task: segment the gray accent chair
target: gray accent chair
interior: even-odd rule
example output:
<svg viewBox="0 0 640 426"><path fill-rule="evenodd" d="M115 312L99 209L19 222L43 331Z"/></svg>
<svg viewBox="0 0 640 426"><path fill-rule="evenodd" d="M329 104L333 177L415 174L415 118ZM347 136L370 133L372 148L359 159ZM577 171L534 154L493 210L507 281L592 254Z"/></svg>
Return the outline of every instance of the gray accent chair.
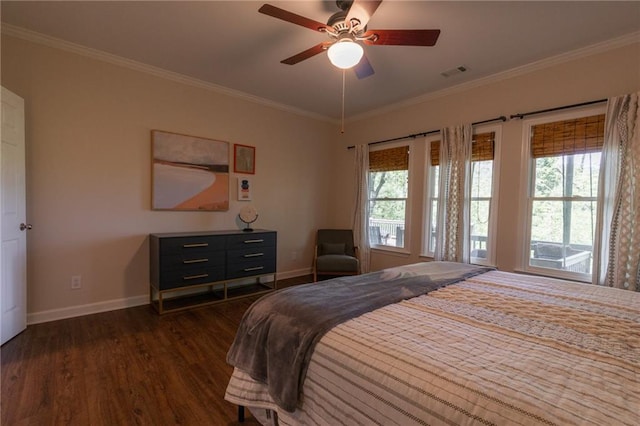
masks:
<svg viewBox="0 0 640 426"><path fill-rule="evenodd" d="M313 277L314 281L318 281L318 276L334 276L355 275L359 274L360 269L357 246L354 246L353 231L344 229L319 229L317 232L313 266Z"/></svg>

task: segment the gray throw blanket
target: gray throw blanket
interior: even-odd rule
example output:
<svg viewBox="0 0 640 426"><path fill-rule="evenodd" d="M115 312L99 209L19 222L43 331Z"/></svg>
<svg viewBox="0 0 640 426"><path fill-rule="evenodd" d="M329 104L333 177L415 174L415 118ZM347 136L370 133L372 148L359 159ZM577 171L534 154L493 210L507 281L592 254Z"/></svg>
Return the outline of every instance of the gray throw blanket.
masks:
<svg viewBox="0 0 640 426"><path fill-rule="evenodd" d="M325 333L338 324L384 306L427 293L447 285L492 269L465 264L448 262L425 262L356 276L345 277L287 288L270 293L255 302L245 313L227 357L227 362L249 374L253 379L266 384L274 401L283 409L292 412L296 409L309 361L315 345Z"/></svg>

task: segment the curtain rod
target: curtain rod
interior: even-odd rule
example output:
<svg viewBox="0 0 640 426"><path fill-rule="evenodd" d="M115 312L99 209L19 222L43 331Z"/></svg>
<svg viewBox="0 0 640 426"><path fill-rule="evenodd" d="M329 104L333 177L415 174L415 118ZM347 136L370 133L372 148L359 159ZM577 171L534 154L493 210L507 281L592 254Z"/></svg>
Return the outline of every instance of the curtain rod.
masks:
<svg viewBox="0 0 640 426"><path fill-rule="evenodd" d="M547 109L512 115L509 117L512 119L516 118L521 119L527 116L556 111L584 106L605 102L609 99L601 99L599 100L591 101L575 104L558 107Z"/></svg>
<svg viewBox="0 0 640 426"><path fill-rule="evenodd" d="M368 143L369 146L384 143L406 139L414 139L418 137L422 137L433 134L439 133L442 130L430 130L432 131L423 132L404 136L395 138L389 139L373 142ZM492 122L497 121L501 121L503 122L507 120L507 116L502 116L494 118L477 122L473 122L472 125L478 125ZM352 149L356 147L353 145L347 147L347 149Z"/></svg>

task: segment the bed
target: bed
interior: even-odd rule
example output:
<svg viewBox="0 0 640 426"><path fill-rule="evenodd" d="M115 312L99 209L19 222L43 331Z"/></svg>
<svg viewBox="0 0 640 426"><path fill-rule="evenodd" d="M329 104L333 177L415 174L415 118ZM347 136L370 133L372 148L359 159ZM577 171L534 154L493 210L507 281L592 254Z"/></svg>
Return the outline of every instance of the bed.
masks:
<svg viewBox="0 0 640 426"><path fill-rule="evenodd" d="M266 311L261 310L262 298L247 311L226 360L235 367L224 398L240 407L249 407L261 424L379 425L511 425L552 424L640 425L640 293L541 277L529 276L446 262L425 262L362 275L284 289L267 295ZM380 305L377 288L397 287L392 301L346 317L340 311L335 325L321 316L323 325L309 337L301 338L290 327L307 327L309 312L331 310L326 306L337 305L338 312L348 305L330 294L346 294L351 286L356 289L356 306L360 304L359 290L371 285L376 305ZM275 300L293 300L303 318L294 318L285 306L268 302L272 294ZM294 341L281 342L280 329L294 336ZM305 298L313 289L320 294L305 304ZM311 344L290 350L306 340ZM428 283L421 291L416 282ZM250 322L255 311L259 320ZM255 339L248 346L244 338ZM257 329L267 324L266 332ZM289 320L278 318L282 312ZM289 393L294 399L282 398ZM320 299L329 298L328 305Z"/></svg>

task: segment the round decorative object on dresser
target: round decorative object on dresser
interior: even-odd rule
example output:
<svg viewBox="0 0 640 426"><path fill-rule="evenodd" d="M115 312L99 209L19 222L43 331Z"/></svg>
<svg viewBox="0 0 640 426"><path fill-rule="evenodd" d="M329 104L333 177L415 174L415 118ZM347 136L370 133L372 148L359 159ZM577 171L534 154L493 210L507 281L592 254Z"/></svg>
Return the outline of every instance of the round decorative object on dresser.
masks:
<svg viewBox="0 0 640 426"><path fill-rule="evenodd" d="M256 221L258 217L257 209L251 205L245 205L240 211L239 216L240 220L246 224L246 227L242 230L245 232L251 232L254 230L250 226L250 224Z"/></svg>

